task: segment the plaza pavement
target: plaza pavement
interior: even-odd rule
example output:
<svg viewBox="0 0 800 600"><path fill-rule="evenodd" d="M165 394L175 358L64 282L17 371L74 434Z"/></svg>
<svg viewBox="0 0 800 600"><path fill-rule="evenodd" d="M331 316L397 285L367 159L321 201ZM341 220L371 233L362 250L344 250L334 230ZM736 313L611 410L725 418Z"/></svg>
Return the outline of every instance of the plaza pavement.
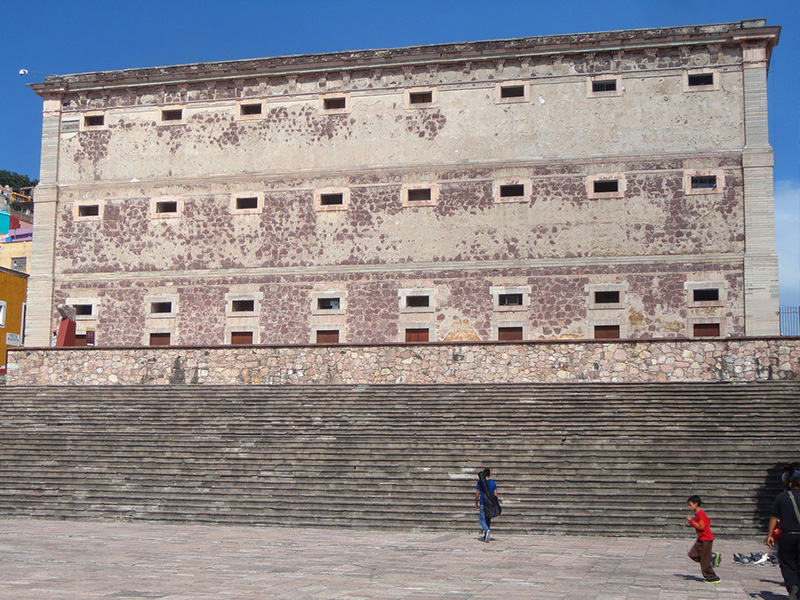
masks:
<svg viewBox="0 0 800 600"><path fill-rule="evenodd" d="M633 600L774 599L786 598L778 567L767 565L742 565L732 562L732 553L766 551L762 538L747 540L716 540L715 549L725 554L718 571L723 583L716 585L704 584L699 575L699 566L685 556L693 538L689 530L684 538L617 538L527 535L504 535L500 526L489 544L478 541L478 528L472 533L405 533L343 529L280 528L85 522L18 519L0 519L0 600L163 599L167 600L246 599L307 600L489 600Z"/></svg>

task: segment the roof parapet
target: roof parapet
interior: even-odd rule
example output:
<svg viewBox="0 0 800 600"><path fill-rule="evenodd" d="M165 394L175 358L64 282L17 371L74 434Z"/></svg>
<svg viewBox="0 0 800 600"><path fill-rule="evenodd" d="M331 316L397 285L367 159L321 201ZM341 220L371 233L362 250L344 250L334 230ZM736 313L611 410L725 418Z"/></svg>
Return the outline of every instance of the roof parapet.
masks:
<svg viewBox="0 0 800 600"><path fill-rule="evenodd" d="M553 54L570 54L706 44L758 42L767 46L767 60L779 40L780 26L766 27L766 19L752 19L734 23L574 34L404 47L399 48L296 55L95 72L47 77L44 82L28 85L39 96L100 89L129 88L198 83L202 82L334 72L465 62L481 62L513 57L532 57Z"/></svg>

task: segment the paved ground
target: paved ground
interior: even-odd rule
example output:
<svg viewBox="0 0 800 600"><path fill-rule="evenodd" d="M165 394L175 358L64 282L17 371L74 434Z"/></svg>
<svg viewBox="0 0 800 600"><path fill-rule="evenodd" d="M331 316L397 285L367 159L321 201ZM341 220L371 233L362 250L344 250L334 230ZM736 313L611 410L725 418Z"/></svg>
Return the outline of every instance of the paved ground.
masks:
<svg viewBox="0 0 800 600"><path fill-rule="evenodd" d="M708 585L699 578L699 567L684 555L693 541L688 533L685 539L528 536L510 536L498 531L489 545L479 541L477 533L393 533L350 530L188 526L129 523L92 523L0 518L0 600L168 599L387 600L472 599L513 600L629 600L776 599L785 597L778 568L770 565L740 565L732 562L731 553L765 551L762 540L738 541L718 540L714 547L724 553L724 561L717 571L723 581L718 585Z"/></svg>

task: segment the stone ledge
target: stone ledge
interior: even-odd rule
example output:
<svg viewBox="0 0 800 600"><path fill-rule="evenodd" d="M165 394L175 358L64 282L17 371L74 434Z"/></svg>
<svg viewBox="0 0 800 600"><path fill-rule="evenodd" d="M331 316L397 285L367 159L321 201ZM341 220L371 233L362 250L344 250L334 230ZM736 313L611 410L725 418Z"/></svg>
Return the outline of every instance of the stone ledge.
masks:
<svg viewBox="0 0 800 600"><path fill-rule="evenodd" d="M557 341L513 343L457 343L312 346L240 346L144 348L30 348L9 350L6 385L49 385L292 384L441 384L603 382L616 383L800 380L800 338L765 337L697 340Z"/></svg>

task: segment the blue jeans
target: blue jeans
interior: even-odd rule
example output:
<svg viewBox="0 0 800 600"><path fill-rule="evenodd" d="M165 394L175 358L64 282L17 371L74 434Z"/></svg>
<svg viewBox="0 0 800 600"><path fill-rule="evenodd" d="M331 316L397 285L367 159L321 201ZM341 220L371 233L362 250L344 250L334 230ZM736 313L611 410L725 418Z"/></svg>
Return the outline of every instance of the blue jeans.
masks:
<svg viewBox="0 0 800 600"><path fill-rule="evenodd" d="M491 522L491 517L486 517L484 511L483 503L481 501L479 512L479 521L483 531L485 533L490 530Z"/></svg>

